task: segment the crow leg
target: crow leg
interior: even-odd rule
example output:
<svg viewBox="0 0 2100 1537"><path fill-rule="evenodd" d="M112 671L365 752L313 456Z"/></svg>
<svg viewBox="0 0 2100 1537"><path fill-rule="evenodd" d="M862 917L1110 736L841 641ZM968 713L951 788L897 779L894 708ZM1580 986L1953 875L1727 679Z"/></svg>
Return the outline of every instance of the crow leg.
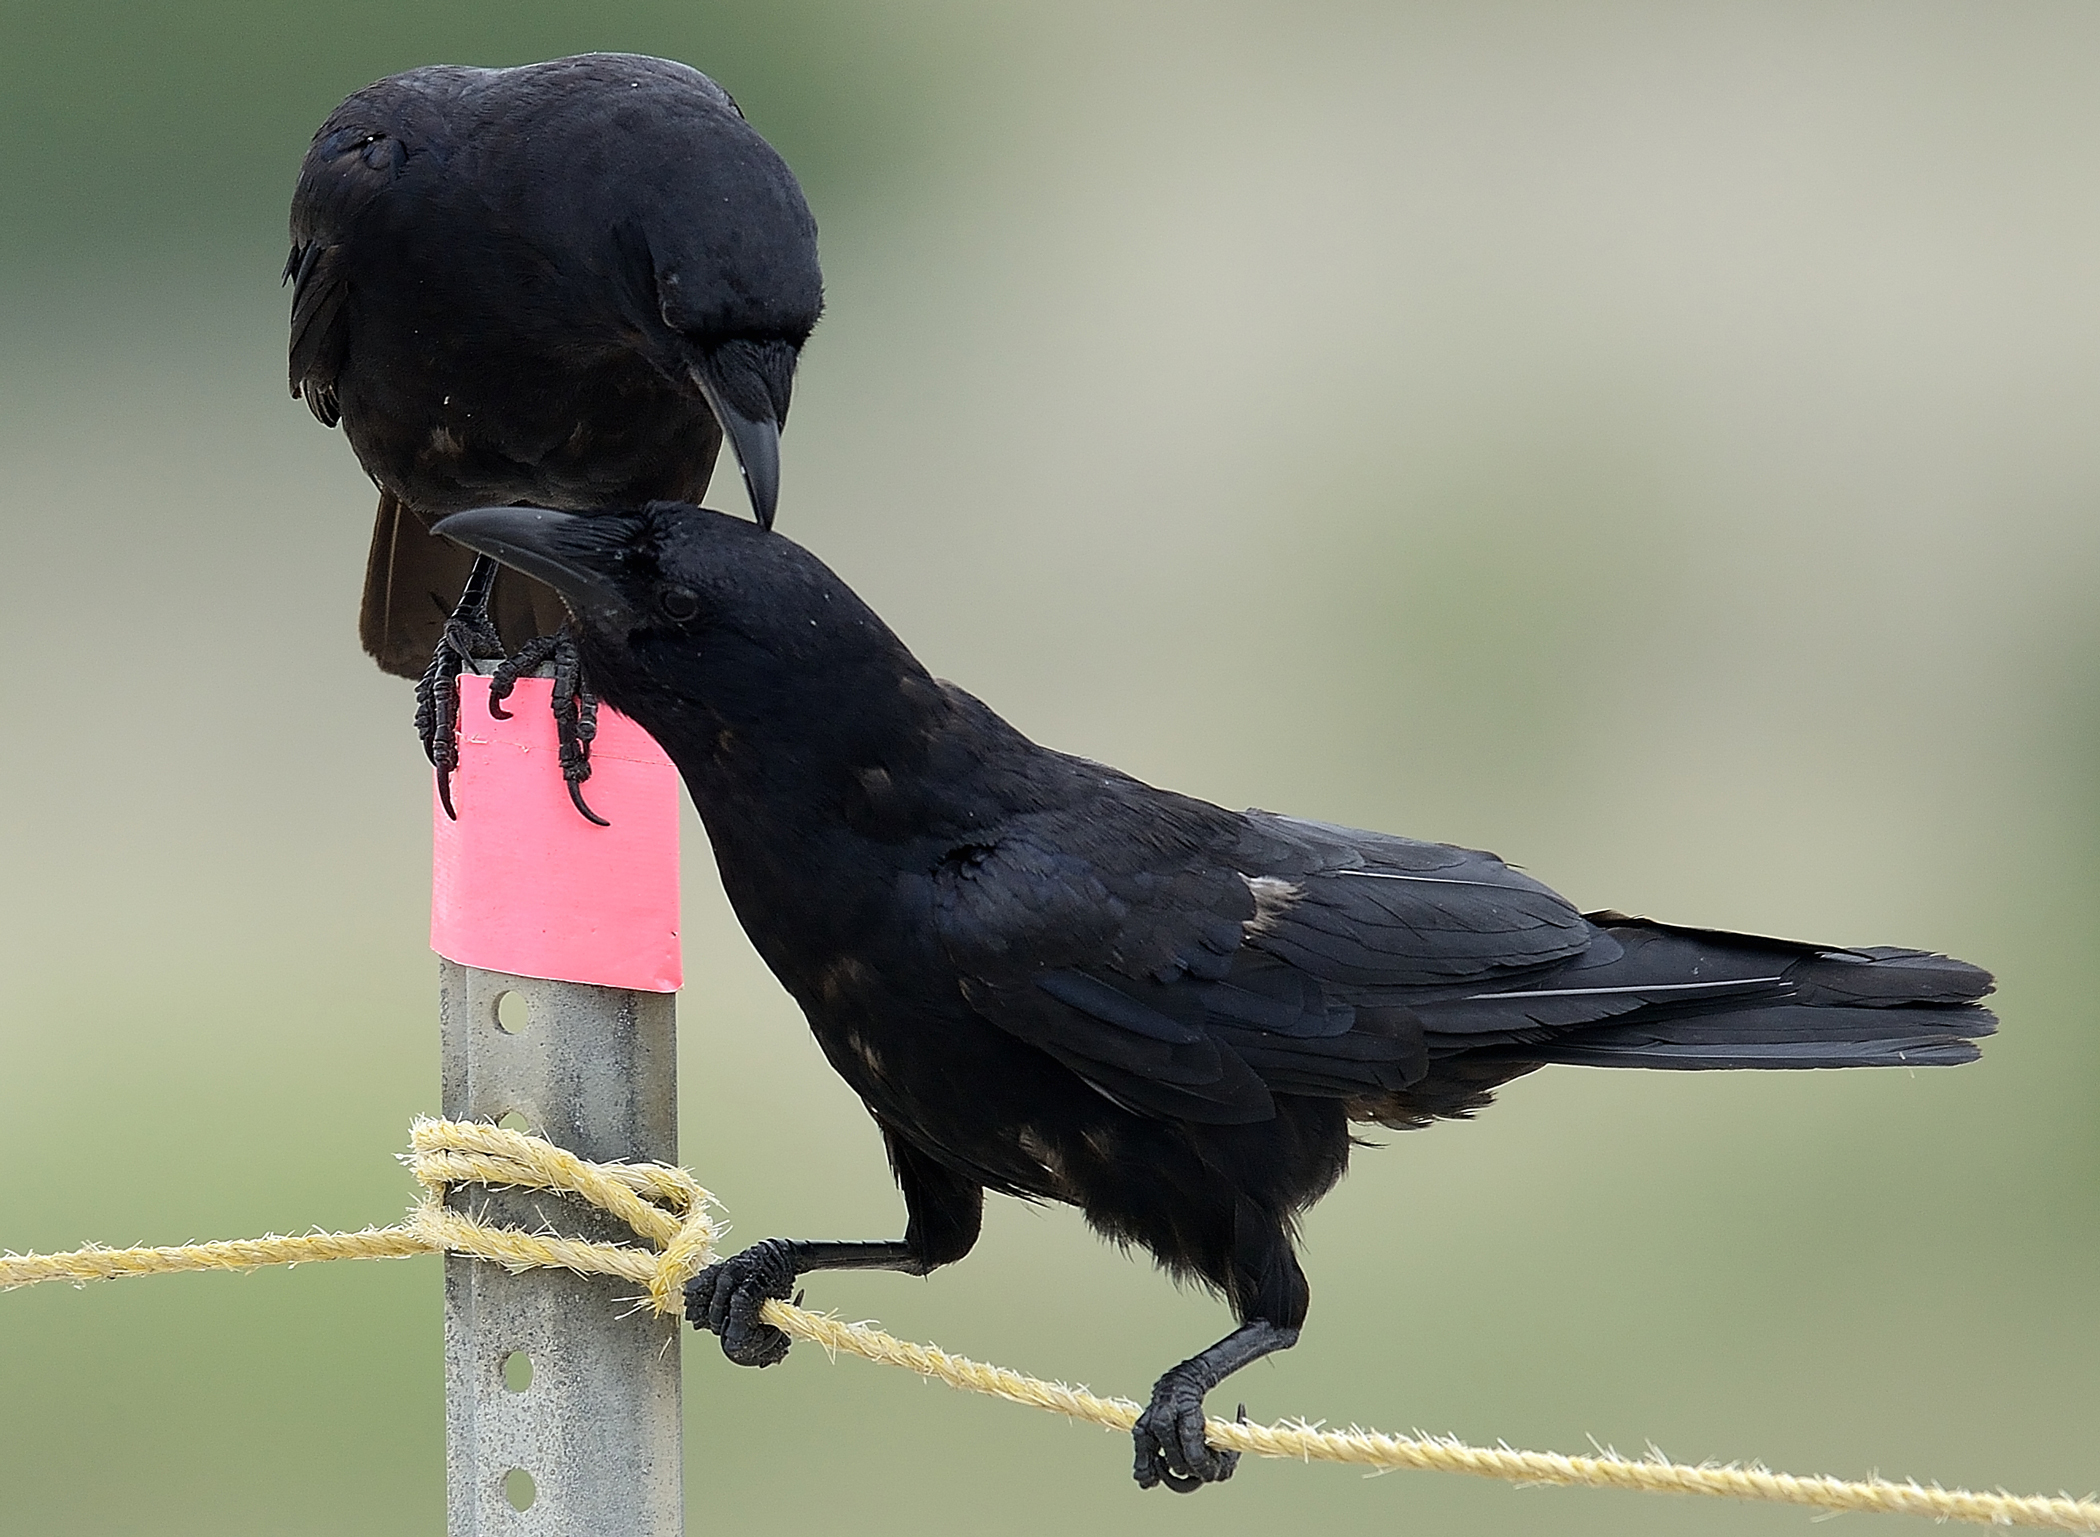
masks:
<svg viewBox="0 0 2100 1537"><path fill-rule="evenodd" d="M1149 1402L1133 1428L1136 1480L1143 1489L1161 1485L1182 1494L1233 1476L1239 1453L1210 1449L1205 1438L1204 1395L1228 1375L1255 1360L1296 1345L1311 1297L1284 1224L1261 1202L1241 1194L1199 1229L1196 1247L1184 1257L1225 1291L1241 1321L1240 1327L1208 1349L1172 1368L1157 1380Z"/></svg>
<svg viewBox="0 0 2100 1537"><path fill-rule="evenodd" d="M432 659L417 685L415 723L426 754L435 769L439 799L448 817L456 816L450 795L450 776L458 766L458 677L477 656L501 656L502 646L490 614L490 602L499 565L489 556L476 556L460 601L448 618Z"/></svg>
<svg viewBox="0 0 2100 1537"><path fill-rule="evenodd" d="M573 805L582 816L598 826L611 825L587 806L580 787L590 776L589 750L597 729L598 700L585 681L580 651L572 625L566 623L553 634L533 638L497 666L490 679L489 706L491 714L500 719L510 718L500 707L520 679L552 661L553 686L550 704L557 730L558 760Z"/></svg>
<svg viewBox="0 0 2100 1537"><path fill-rule="evenodd" d="M725 1355L735 1364L762 1367L784 1358L792 1341L758 1316L766 1299L790 1299L800 1276L817 1270L888 1269L920 1276L963 1257L973 1247L981 1226L982 1187L938 1165L884 1127L885 1141L908 1211L907 1233L902 1241L806 1241L772 1238L708 1267L686 1286L685 1313L691 1323L720 1337Z"/></svg>
<svg viewBox="0 0 2100 1537"><path fill-rule="evenodd" d="M1156 1383L1149 1403L1134 1426L1136 1482L1147 1489L1160 1483L1180 1494L1192 1492L1206 1483L1223 1481L1233 1475L1240 1453L1210 1449L1205 1440L1204 1395L1237 1369L1271 1353L1295 1346L1301 1332L1259 1319L1246 1323L1208 1349L1168 1370Z"/></svg>

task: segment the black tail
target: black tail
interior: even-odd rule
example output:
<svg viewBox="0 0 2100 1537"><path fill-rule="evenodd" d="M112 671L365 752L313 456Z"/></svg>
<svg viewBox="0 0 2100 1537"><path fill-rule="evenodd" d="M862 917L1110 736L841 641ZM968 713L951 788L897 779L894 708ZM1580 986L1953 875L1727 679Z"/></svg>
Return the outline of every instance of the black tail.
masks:
<svg viewBox="0 0 2100 1537"><path fill-rule="evenodd" d="M1977 1002L1993 988L1990 974L1970 964L1928 952L1887 947L1842 949L1660 924L1601 912L1589 918L1602 931L1592 959L1527 986L1472 996L1435 1029L1463 1028L1491 1006L1504 1017L1496 1022L1519 1038L1489 1050L1535 1062L1677 1069L1760 1069L1961 1064L1978 1058L1976 1040L1995 1031L1996 1017ZM1520 1010L1532 1031L1509 1018Z"/></svg>
<svg viewBox="0 0 2100 1537"><path fill-rule="evenodd" d="M1700 1018L1646 1021L1596 1029L1554 1043L1539 1059L1548 1062L1602 1066L1680 1069L1799 1069L1834 1067L1956 1065L1979 1057L1975 1038L1993 1032L1996 1023L1993 1014L1977 1006L1895 1006L1883 1009L1795 1006L1749 1010Z"/></svg>
<svg viewBox="0 0 2100 1537"><path fill-rule="evenodd" d="M390 493L382 492L369 553L359 624L362 645L385 672L412 679L421 677L465 586L475 553L429 532L426 522ZM499 574L491 609L506 650L513 651L534 636L554 633L565 617L564 605L548 586L508 567Z"/></svg>

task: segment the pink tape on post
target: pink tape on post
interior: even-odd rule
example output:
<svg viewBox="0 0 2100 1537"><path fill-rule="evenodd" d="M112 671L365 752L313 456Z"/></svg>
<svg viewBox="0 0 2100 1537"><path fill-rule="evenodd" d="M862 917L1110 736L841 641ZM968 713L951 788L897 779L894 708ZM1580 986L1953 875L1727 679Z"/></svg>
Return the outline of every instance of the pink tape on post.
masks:
<svg viewBox="0 0 2100 1537"><path fill-rule="evenodd" d="M461 964L523 976L659 992L680 988L678 853L679 777L663 751L637 724L602 707L584 797L610 827L591 825L572 806L559 768L555 728L549 705L551 679L522 679L505 704L509 720L490 716L486 677L461 677L460 765L451 779L456 822L435 802L431 948Z"/></svg>

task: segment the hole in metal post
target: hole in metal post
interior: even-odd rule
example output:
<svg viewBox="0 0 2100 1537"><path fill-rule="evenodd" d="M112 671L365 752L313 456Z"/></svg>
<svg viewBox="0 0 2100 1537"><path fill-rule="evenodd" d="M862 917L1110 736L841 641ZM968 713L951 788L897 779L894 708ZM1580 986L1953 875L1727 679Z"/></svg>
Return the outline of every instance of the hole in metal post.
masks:
<svg viewBox="0 0 2100 1537"><path fill-rule="evenodd" d="M518 1393L525 1391L531 1384L534 1375L532 1359L527 1351L517 1350L505 1355L502 1362L502 1374L505 1387L509 1392Z"/></svg>
<svg viewBox="0 0 2100 1537"><path fill-rule="evenodd" d="M499 1029L507 1034L521 1034L527 1027L532 1015L525 995L515 991L505 991L495 1000L494 1011L495 1021Z"/></svg>
<svg viewBox="0 0 2100 1537"><path fill-rule="evenodd" d="M529 1509L536 1499L536 1485L531 1475L524 1470L513 1468L504 1475L503 1488L506 1500L515 1510L522 1511Z"/></svg>
<svg viewBox="0 0 2100 1537"><path fill-rule="evenodd" d="M495 1122L499 1128L525 1134L531 1134L531 1124L521 1112L514 1110L506 1113Z"/></svg>

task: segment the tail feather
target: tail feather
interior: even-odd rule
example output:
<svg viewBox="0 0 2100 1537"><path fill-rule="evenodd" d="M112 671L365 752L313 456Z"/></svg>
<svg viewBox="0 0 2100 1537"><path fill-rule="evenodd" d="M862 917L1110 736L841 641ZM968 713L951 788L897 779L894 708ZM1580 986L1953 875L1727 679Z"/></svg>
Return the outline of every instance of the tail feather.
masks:
<svg viewBox="0 0 2100 1537"><path fill-rule="evenodd" d="M1992 975L1978 967L1941 954L1890 947L1824 951L1798 962L1788 970L1788 978L1800 988L1801 1002L1883 1008L1927 1004L1950 1005L1972 1003L1992 991Z"/></svg>
<svg viewBox="0 0 2100 1537"><path fill-rule="evenodd" d="M1504 1060L1678 1069L1777 1068L1955 1064L1976 1059L1975 1040L1996 1030L1996 1018L1978 1003L1993 987L1989 972L1941 954L1893 947L1840 948L1662 924L1612 912L1588 915L1600 938L1582 960L1524 983L1419 1006L1432 1033L1431 1054L1479 1055Z"/></svg>
<svg viewBox="0 0 2100 1537"><path fill-rule="evenodd" d="M1976 1060L1980 1052L1974 1041L1995 1031L1995 1016L1976 1005L1840 1007L1788 1004L1701 1017L1614 1022L1526 1050L1526 1054L1547 1062L1600 1066L1680 1069L1797 1069L1865 1066L1952 1065Z"/></svg>
<svg viewBox="0 0 2100 1537"><path fill-rule="evenodd" d="M429 664L449 616L463 592L474 553L430 533L423 519L390 493L382 492L367 565L359 623L361 644L386 673L418 679ZM553 589L508 567L499 573L492 599L492 613L507 650L514 650L534 636L554 632L566 613Z"/></svg>

